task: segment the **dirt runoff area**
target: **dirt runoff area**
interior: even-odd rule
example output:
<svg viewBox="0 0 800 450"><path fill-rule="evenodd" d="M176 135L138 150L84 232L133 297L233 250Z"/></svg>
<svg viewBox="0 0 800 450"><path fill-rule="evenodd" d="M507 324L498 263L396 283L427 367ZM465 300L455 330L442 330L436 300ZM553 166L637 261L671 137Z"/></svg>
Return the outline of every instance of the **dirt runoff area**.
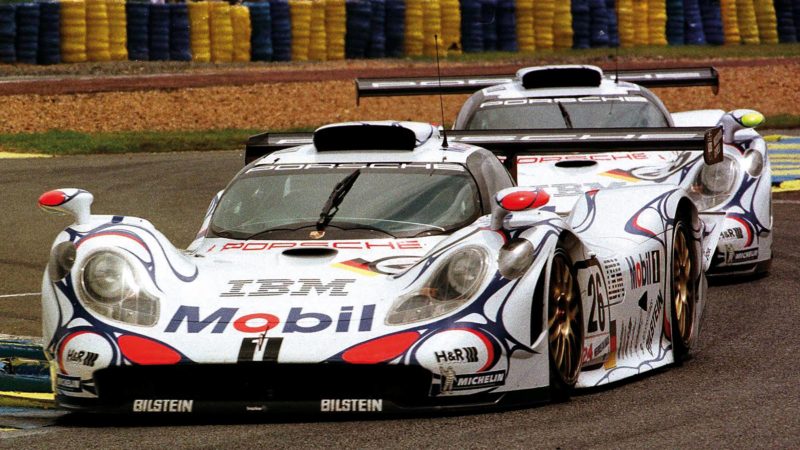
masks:
<svg viewBox="0 0 800 450"><path fill-rule="evenodd" d="M331 122L359 120L417 120L441 123L439 100L435 97L366 98L356 105L353 78L357 76L430 76L436 73L435 64L414 62L389 64L373 61L350 67L343 63L329 70L323 65L306 65L291 69L252 71L233 70L202 73L106 77L83 76L39 77L0 80L0 121L4 133L39 132L55 129L91 132L156 130L205 130L226 128L280 130L309 127ZM800 114L798 103L800 88L800 58L768 60L705 62L701 61L647 61L638 66L660 67L716 65L720 75L720 93L714 96L710 88L664 88L655 91L671 111L713 108L725 109L753 108L767 115ZM444 66L443 75L471 73L511 73L521 65L497 64ZM444 97L445 121L452 121L467 95Z"/></svg>

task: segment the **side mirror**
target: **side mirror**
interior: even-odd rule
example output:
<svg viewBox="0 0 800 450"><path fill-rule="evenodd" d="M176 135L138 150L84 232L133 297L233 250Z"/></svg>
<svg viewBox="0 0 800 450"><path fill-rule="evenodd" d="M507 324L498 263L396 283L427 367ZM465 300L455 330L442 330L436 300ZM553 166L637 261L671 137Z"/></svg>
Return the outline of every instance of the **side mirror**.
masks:
<svg viewBox="0 0 800 450"><path fill-rule="evenodd" d="M549 194L543 190L530 188L515 187L502 190L495 195L495 201L492 207L491 229L498 230L502 228L504 219L509 213L528 210L538 208L547 204L550 199Z"/></svg>
<svg viewBox="0 0 800 450"><path fill-rule="evenodd" d="M74 217L76 225L81 225L89 222L91 214L90 208L93 201L93 195L87 191L81 189L67 188L63 188L46 192L39 197L38 202L39 207L47 212L59 214L68 214Z"/></svg>
<svg viewBox="0 0 800 450"><path fill-rule="evenodd" d="M718 124L723 127L723 142L729 144L735 142L735 133L740 130L748 128L754 128L764 123L765 119L763 115L757 111L748 109L737 109L729 112L723 115Z"/></svg>

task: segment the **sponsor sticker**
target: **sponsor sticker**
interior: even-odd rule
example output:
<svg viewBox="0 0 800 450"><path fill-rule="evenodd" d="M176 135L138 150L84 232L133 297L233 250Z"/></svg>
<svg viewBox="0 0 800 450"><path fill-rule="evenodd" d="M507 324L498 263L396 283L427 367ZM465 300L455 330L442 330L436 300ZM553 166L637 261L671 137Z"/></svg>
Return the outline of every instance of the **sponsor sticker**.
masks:
<svg viewBox="0 0 800 450"><path fill-rule="evenodd" d="M132 412L146 412L169 413L188 413L192 412L193 406L193 400L173 399L138 399L133 401Z"/></svg>
<svg viewBox="0 0 800 450"><path fill-rule="evenodd" d="M443 374L443 381L442 392L465 390L481 389L499 386L504 384L506 373L504 370L496 371L467 374L455 374L453 373Z"/></svg>
<svg viewBox="0 0 800 450"><path fill-rule="evenodd" d="M59 373L56 377L56 384L57 390L65 392L79 393L82 392L81 382L81 378L72 376L64 375Z"/></svg>
<svg viewBox="0 0 800 450"><path fill-rule="evenodd" d="M383 399L322 399L320 402L320 412L381 412L383 409Z"/></svg>

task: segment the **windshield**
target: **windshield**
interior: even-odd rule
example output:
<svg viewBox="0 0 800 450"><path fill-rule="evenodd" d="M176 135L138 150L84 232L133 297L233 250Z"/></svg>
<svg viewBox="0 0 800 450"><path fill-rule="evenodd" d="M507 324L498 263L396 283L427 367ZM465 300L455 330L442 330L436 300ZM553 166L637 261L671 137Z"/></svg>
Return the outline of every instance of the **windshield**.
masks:
<svg viewBox="0 0 800 450"><path fill-rule="evenodd" d="M669 126L667 120L658 108L644 97L634 96L624 97L586 97L550 99L521 99L484 102L476 111L468 123L467 129L481 130L502 129L593 128L622 128L665 127Z"/></svg>
<svg viewBox="0 0 800 450"><path fill-rule="evenodd" d="M477 186L465 167L457 164L417 164L382 163L378 164L292 164L256 166L234 181L224 193L211 221L211 232L217 236L238 239L308 239L318 220L325 204L336 185L357 169L361 169L360 174L344 197L336 213L325 230L324 239L353 239L421 236L448 232L473 222L480 214L481 209Z"/></svg>

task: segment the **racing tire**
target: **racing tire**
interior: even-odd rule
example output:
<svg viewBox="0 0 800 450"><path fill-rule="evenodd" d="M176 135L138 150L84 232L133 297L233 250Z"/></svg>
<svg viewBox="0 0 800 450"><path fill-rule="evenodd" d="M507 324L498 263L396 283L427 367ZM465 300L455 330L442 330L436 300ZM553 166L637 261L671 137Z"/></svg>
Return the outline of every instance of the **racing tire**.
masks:
<svg viewBox="0 0 800 450"><path fill-rule="evenodd" d="M563 401L567 400L578 379L581 367L581 360L584 338L582 307L579 290L574 268L566 251L561 248L557 248L550 263L549 282L547 286L547 324L550 383L551 396L554 401Z"/></svg>
<svg viewBox="0 0 800 450"><path fill-rule="evenodd" d="M671 308L671 316L670 327L675 363L680 363L688 357L693 339L693 334L695 311L697 300L697 286L695 274L700 264L693 246L689 229L684 220L678 219L675 223L673 234L671 268L671 290L670 294Z"/></svg>

